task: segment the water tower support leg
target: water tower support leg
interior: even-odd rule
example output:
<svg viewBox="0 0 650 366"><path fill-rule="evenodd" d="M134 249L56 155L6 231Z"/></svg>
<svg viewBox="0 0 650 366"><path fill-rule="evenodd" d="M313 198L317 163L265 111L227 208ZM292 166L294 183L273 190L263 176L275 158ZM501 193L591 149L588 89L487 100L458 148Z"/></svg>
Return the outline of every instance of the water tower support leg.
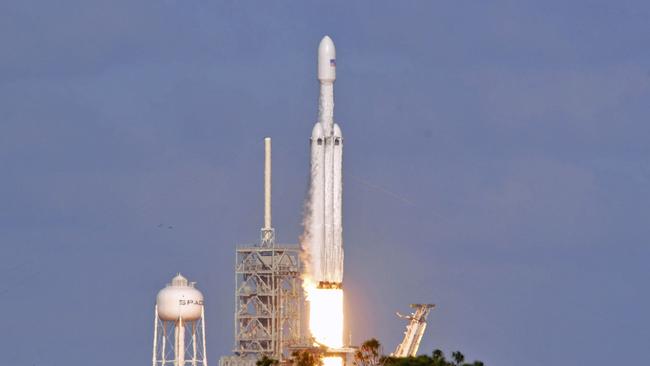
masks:
<svg viewBox="0 0 650 366"><path fill-rule="evenodd" d="M196 366L197 358L197 353L196 334L196 321L192 321L192 341L193 351L192 362L192 366Z"/></svg>
<svg viewBox="0 0 650 366"><path fill-rule="evenodd" d="M203 366L208 366L207 359L206 347L205 336L205 326L204 313L204 309L202 306L201 313L201 330L202 338L203 358Z"/></svg>
<svg viewBox="0 0 650 366"><path fill-rule="evenodd" d="M152 366L156 366L157 350L157 341L158 321L158 313L157 304L155 307L154 328L153 346L152 359Z"/></svg>
<svg viewBox="0 0 650 366"><path fill-rule="evenodd" d="M177 366L185 366L185 343L184 339L185 335L185 325L183 321L182 316L176 324L176 335L177 343L176 348L177 362Z"/></svg>
<svg viewBox="0 0 650 366"><path fill-rule="evenodd" d="M162 321L163 332L162 343L162 361L161 366L165 366L166 362L166 353L167 333L167 325L166 321Z"/></svg>

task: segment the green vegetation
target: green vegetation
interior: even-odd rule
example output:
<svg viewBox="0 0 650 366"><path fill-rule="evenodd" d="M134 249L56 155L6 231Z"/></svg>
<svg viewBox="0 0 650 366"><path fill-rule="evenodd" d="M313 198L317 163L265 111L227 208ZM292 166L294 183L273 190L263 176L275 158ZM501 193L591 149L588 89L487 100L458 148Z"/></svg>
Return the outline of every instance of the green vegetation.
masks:
<svg viewBox="0 0 650 366"><path fill-rule="evenodd" d="M466 363L464 355L458 351L452 353L451 360L447 360L443 352L438 349L434 350L431 356L427 355L421 355L414 357L399 358L381 355L381 345L376 339L372 338L362 344L358 351L355 354L353 362L354 366L484 366L484 363L480 361L475 361L471 363Z"/></svg>
<svg viewBox="0 0 650 366"><path fill-rule="evenodd" d="M263 356L262 358L257 361L256 362L256 366L277 366L279 363L279 361L275 359L267 357L268 356Z"/></svg>
<svg viewBox="0 0 650 366"><path fill-rule="evenodd" d="M323 366L322 357L322 351L316 352L312 352L305 350L301 351L296 351L292 354L293 358L292 362L293 366Z"/></svg>
<svg viewBox="0 0 650 366"><path fill-rule="evenodd" d="M443 352L438 349L434 350L431 355L421 355L414 357L399 358L382 355L382 348L380 343L377 339L373 338L364 342L355 353L352 362L354 366L485 366L482 361L465 362L465 357L461 352L457 351L451 354L451 359L447 360ZM292 366L323 366L321 358L326 349L295 351L293 355ZM257 362L256 366L277 366L279 361L264 357Z"/></svg>
<svg viewBox="0 0 650 366"><path fill-rule="evenodd" d="M447 360L441 350L435 350L432 354L432 356L426 355L421 355L414 357L399 358L389 357L382 358L384 362L382 366L484 366L484 363L480 361L475 361L471 363L466 363L463 354L458 351L452 353L452 360Z"/></svg>
<svg viewBox="0 0 650 366"><path fill-rule="evenodd" d="M383 364L383 360L384 358L381 354L381 345L379 341L375 338L371 338L363 343L355 353L353 363L356 366L379 366Z"/></svg>

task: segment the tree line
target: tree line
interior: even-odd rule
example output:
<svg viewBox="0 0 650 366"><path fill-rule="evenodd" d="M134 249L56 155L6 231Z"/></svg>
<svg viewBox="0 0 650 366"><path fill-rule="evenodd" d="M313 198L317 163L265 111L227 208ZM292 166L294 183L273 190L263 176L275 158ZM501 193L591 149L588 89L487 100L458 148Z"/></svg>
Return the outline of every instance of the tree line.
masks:
<svg viewBox="0 0 650 366"><path fill-rule="evenodd" d="M443 352L438 349L434 350L431 355L424 354L413 357L396 357L386 356L381 354L381 343L376 339L373 338L364 342L355 353L353 361L354 366L484 366L483 362L477 360L470 363L465 361L465 356L459 351L452 352L451 359L448 360Z"/></svg>
<svg viewBox="0 0 650 366"><path fill-rule="evenodd" d="M355 353L352 362L354 366L484 366L484 362L476 360L472 362L466 362L465 357L460 351L452 352L450 359L439 349L434 350L431 355L425 354L412 357L394 357L383 355L381 351L381 344L377 339L373 338L364 342ZM291 362L292 366L322 366L322 356L326 349L322 349L295 351L292 355ZM274 359L264 356L255 364L258 366L278 366L278 361Z"/></svg>

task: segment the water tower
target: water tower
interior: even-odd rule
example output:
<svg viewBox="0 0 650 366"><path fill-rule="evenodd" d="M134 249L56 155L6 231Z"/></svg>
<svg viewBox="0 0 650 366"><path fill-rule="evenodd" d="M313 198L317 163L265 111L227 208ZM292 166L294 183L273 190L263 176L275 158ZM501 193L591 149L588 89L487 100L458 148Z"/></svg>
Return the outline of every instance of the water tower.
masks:
<svg viewBox="0 0 650 366"><path fill-rule="evenodd" d="M190 282L179 273L172 280L170 284L158 292L155 309L154 332L152 366L207 366L205 338L204 301L202 293L194 287L195 282Z"/></svg>

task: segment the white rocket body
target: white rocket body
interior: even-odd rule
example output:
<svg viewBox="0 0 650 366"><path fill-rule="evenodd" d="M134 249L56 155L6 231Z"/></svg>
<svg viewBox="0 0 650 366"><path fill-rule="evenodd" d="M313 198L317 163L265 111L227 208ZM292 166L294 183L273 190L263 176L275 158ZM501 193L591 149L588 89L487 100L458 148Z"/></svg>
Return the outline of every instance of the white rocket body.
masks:
<svg viewBox="0 0 650 366"><path fill-rule="evenodd" d="M312 131L311 142L311 178L310 201L311 219L309 223L309 241L311 269L313 279L322 286L340 287L343 277L342 218L342 158L343 140L340 127L333 120L334 101L333 94L333 86L336 76L336 54L334 45L330 37L326 36L320 42L318 52L318 77L320 84L319 109L319 117Z"/></svg>

